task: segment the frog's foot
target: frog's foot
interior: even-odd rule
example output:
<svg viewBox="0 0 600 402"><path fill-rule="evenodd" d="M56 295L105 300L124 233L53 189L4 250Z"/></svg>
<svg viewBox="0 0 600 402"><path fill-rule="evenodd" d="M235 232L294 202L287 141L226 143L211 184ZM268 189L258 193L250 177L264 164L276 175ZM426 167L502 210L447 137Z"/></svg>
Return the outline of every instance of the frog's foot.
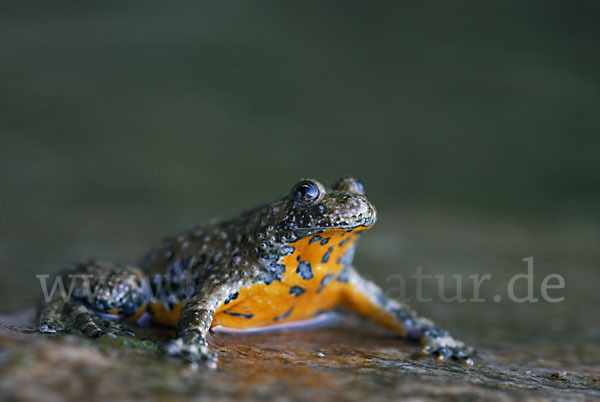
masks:
<svg viewBox="0 0 600 402"><path fill-rule="evenodd" d="M78 330L86 336L94 338L105 336L116 338L117 337L134 336L130 329L120 322L107 319L98 315L92 311L86 306L80 303L77 303L69 305L69 314L75 330Z"/></svg>
<svg viewBox="0 0 600 402"><path fill-rule="evenodd" d="M117 337L127 337L134 336L130 329L123 324L117 321L113 321L102 317L93 312L90 308L81 303L72 301L68 303L60 302L56 302L44 307L40 315L38 327L38 331L44 333L81 333L86 336L93 338L105 336L116 338Z"/></svg>
<svg viewBox="0 0 600 402"><path fill-rule="evenodd" d="M421 340L424 346L421 351L422 354L436 356L438 361L444 361L450 359L458 361L468 366L472 366L474 363L470 355L474 353L474 349L466 345L461 341L455 339L446 331L435 327L431 327L423 332Z"/></svg>
<svg viewBox="0 0 600 402"><path fill-rule="evenodd" d="M216 369L218 357L216 353L210 353L207 342L203 340L193 339L178 338L169 342L164 346L164 350L167 355L174 357L178 357L187 362L199 364L210 369Z"/></svg>
<svg viewBox="0 0 600 402"><path fill-rule="evenodd" d="M51 334L62 332L65 330L65 325L67 318L66 314L64 313L65 307L63 302L54 302L43 307L40 313L37 329L39 332Z"/></svg>

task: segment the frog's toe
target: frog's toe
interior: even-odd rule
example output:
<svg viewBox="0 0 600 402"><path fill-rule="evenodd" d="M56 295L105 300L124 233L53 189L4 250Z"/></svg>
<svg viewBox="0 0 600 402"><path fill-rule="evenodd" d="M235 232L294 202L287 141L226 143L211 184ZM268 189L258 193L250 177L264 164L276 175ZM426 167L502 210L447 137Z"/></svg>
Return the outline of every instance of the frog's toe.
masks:
<svg viewBox="0 0 600 402"><path fill-rule="evenodd" d="M449 345L435 346L427 345L422 348L421 353L425 355L431 355L436 357L437 361L445 361L450 359L456 361L460 362L467 366L472 366L474 362L470 354L473 353L473 349L465 346L447 346Z"/></svg>
<svg viewBox="0 0 600 402"><path fill-rule="evenodd" d="M99 338L103 337L114 338L134 337L134 333L124 324L118 321L109 319L99 315L90 308L82 303L74 301L67 303L60 302L45 306L41 313L37 328L38 332L49 334L57 334L64 333L82 335L92 338Z"/></svg>
<svg viewBox="0 0 600 402"><path fill-rule="evenodd" d="M102 319L102 321L100 324L103 330L103 336L114 337L132 337L136 335L124 324L120 322L110 321L111 320Z"/></svg>
<svg viewBox="0 0 600 402"><path fill-rule="evenodd" d="M453 338L447 331L436 327L430 327L424 331L421 341L424 346L421 352L422 354L435 356L438 361L452 360L459 361L468 366L472 366L474 363L470 355L474 353L474 349L464 344L463 342Z"/></svg>
<svg viewBox="0 0 600 402"><path fill-rule="evenodd" d="M63 323L61 322L42 322L37 326L37 331L42 333L49 334L54 334L58 333L63 332L65 328Z"/></svg>
<svg viewBox="0 0 600 402"><path fill-rule="evenodd" d="M66 326L65 323L69 318L65 311L65 304L62 302L54 302L43 306L41 309L37 327L38 332L49 334L56 334L65 331Z"/></svg>
<svg viewBox="0 0 600 402"><path fill-rule="evenodd" d="M218 357L216 353L210 353L206 343L190 342L185 342L183 339L179 338L167 343L164 348L165 353L169 356L173 357L177 357L187 362L192 363L199 364L210 369L216 369L217 365Z"/></svg>

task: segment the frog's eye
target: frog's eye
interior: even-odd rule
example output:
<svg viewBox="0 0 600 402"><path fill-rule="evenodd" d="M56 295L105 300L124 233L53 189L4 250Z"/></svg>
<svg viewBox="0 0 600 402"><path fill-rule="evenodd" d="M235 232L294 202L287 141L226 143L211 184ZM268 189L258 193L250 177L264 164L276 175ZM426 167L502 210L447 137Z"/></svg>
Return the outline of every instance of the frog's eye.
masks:
<svg viewBox="0 0 600 402"><path fill-rule="evenodd" d="M364 195L364 185L362 181L360 180L356 180L355 183L355 188L356 192L357 192Z"/></svg>
<svg viewBox="0 0 600 402"><path fill-rule="evenodd" d="M309 180L302 180L295 185L292 190L291 195L292 199L296 202L303 205L307 205L313 203L319 199L321 194L321 190L319 185L313 181Z"/></svg>
<svg viewBox="0 0 600 402"><path fill-rule="evenodd" d="M364 186L361 180L356 179L351 177L343 177L338 180L334 186L335 190L352 192L353 193L357 193L363 195L365 194Z"/></svg>

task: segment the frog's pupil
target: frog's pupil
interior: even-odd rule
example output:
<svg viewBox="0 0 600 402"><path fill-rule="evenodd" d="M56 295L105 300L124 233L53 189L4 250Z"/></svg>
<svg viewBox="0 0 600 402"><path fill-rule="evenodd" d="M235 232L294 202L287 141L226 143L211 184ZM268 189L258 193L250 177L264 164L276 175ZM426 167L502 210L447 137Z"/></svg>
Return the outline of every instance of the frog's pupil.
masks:
<svg viewBox="0 0 600 402"><path fill-rule="evenodd" d="M319 194L319 190L316 184L309 182L305 182L303 183L299 183L296 187L294 193L294 197L297 202L304 203L308 203L312 202L318 198Z"/></svg>

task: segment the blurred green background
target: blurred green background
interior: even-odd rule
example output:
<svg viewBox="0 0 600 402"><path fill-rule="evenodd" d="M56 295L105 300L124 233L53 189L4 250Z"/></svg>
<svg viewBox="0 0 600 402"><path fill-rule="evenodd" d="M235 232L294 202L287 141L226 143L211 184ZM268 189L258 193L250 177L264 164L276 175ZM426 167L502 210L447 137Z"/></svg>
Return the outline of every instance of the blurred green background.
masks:
<svg viewBox="0 0 600 402"><path fill-rule="evenodd" d="M444 304L438 300L418 308L475 340L564 340L573 333L584 342L600 340L597 293L600 234L600 31L598 2L536 1L443 1L347 2L195 2L183 3L135 2L2 4L0 15L0 305L3 311L34 303L40 288L34 274L54 272L67 262L93 256L132 262L163 237L211 218L232 214L285 193L300 177L314 177L328 183L343 173L363 178L369 197L378 208L380 221L359 247L357 266L384 285L392 272L412 276L419 265L428 273L494 274L483 298L503 291L510 276L525 271L524 257L536 257L536 274L561 273L566 279L565 303L516 304L512 303Z"/></svg>

